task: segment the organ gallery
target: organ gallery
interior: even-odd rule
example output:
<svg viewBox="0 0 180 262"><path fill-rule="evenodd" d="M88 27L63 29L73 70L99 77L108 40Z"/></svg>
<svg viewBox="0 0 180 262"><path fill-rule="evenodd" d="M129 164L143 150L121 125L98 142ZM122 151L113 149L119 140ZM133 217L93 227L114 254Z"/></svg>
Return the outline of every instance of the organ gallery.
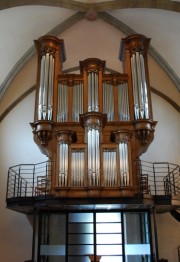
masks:
<svg viewBox="0 0 180 262"><path fill-rule="evenodd" d="M46 179L48 183L48 193L60 197L78 197L82 198L95 197L112 197L135 196L139 191L139 184L138 175L136 171L139 158L147 149L153 139L156 122L153 121L147 55L150 39L142 35L132 35L122 39L119 57L123 64L124 73L110 72L106 69L106 62L97 58L89 58L79 62L79 72L63 74L63 63L66 58L64 40L51 36L44 36L35 41L38 57L38 66L36 92L35 113L34 121L31 125L33 129L34 139L43 154L49 157L52 172L48 173ZM41 188L37 189L37 194L41 194Z"/></svg>

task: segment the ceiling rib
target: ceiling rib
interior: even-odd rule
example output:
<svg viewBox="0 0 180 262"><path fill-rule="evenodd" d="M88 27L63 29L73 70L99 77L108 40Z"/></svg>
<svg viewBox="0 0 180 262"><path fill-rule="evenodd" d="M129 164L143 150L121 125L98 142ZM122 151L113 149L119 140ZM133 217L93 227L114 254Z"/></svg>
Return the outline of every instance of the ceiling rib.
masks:
<svg viewBox="0 0 180 262"><path fill-rule="evenodd" d="M36 54L36 50L34 44L19 60L12 69L6 77L2 84L1 83L0 92L0 100L1 100L7 89L13 80L19 72L32 57L32 56ZM46 34L56 36L62 33L62 32L70 27L80 20L84 18L85 14L86 13L81 12L78 12L59 24Z"/></svg>
<svg viewBox="0 0 180 262"><path fill-rule="evenodd" d="M1 0L0 3L0 10L19 6L32 5L41 5L58 7L72 9L77 11L86 12L90 9L94 9L96 12L100 12L110 10L116 9L135 8L151 8L167 10L176 12L180 12L180 2L176 1L166 0L153 0L155 1L149 0L127 0L121 1L117 0L104 2L104 1L96 3L85 3L80 1L68 0L8 0L10 1L5 0Z"/></svg>
<svg viewBox="0 0 180 262"><path fill-rule="evenodd" d="M148 52L159 65L165 72L170 78L179 91L180 91L180 79L174 71L170 66L164 59L157 51L156 49L155 49L150 45ZM132 29L128 26L119 20L109 14L105 12L101 12L100 14L99 12L99 18L120 30L122 32L126 35L137 34L137 32Z"/></svg>
<svg viewBox="0 0 180 262"><path fill-rule="evenodd" d="M35 49L34 44L21 58L15 65L7 76L3 82L1 86L0 99L1 100L7 89L10 84L18 73L23 67L31 58L35 53ZM171 79L179 91L180 91L180 79L177 75L168 64L152 46L150 46L149 51L149 53L162 68L163 68L166 73ZM126 35L134 34L137 33L128 26L119 20L109 14L105 12L100 12L98 16L104 21L115 27ZM72 25L79 21L85 17L85 13L83 12L78 12L58 25L49 32L46 34L57 36Z"/></svg>
<svg viewBox="0 0 180 262"><path fill-rule="evenodd" d="M30 59L35 53L35 48L33 45L21 58L15 65L9 73L3 82L1 86L0 99L1 100L7 89L10 84L18 73L23 67ZM180 79L168 64L152 46L150 46L149 51L149 53L155 60L164 70L171 79L179 91L180 91ZM72 25L79 21L85 17L85 13L83 12L78 12L58 25L49 32L48 33L48 34L56 36L61 33ZM98 16L103 20L108 23L115 27L122 32L127 35L131 34L135 34L136 32L119 20L109 14L105 12L100 12Z"/></svg>

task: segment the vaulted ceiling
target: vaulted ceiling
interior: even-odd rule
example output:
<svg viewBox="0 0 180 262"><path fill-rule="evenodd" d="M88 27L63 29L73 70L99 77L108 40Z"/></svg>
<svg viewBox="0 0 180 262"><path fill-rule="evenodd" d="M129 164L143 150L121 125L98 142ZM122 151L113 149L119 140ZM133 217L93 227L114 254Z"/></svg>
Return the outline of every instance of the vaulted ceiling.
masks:
<svg viewBox="0 0 180 262"><path fill-rule="evenodd" d="M141 0L137 1L133 0L115 0L113 1L103 0L22 0L0 0L0 31L1 35L0 48L1 52L0 67L0 99L2 98L11 82L19 71L29 60L33 56L35 52L33 41L43 35L49 33L53 35L57 35L73 25L75 23L85 18L89 20L101 19L107 23L117 28L126 35L136 32L140 33L152 38L150 51L149 52L168 74L178 89L180 90L180 50L179 46L180 40L180 1L162 0Z"/></svg>

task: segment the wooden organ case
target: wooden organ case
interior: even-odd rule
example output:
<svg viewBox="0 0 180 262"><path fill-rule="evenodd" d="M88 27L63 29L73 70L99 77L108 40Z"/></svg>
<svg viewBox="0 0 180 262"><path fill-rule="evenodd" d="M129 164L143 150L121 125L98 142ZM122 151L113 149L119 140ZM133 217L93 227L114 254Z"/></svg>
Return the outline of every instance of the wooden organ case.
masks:
<svg viewBox="0 0 180 262"><path fill-rule="evenodd" d="M49 182L48 193L55 197L66 198L85 198L94 197L99 198L134 197L139 191L139 182L137 174L135 161L145 152L152 141L154 136L154 129L156 122L153 121L147 57L147 52L150 40L142 35L132 35L122 39L120 54L120 58L123 63L124 73L106 73L105 61L95 58L90 58L80 62L80 74L63 74L62 65L65 59L64 41L52 36L44 36L35 41L38 54L38 66L34 123L31 124L34 135L34 139L40 149L52 162L53 167L47 178Z"/></svg>

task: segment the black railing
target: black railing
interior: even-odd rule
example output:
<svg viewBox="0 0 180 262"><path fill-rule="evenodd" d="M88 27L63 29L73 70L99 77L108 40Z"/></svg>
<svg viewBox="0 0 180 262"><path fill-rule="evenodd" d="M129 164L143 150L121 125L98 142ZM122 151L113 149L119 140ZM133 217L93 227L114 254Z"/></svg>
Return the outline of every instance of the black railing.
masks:
<svg viewBox="0 0 180 262"><path fill-rule="evenodd" d="M19 197L31 197L35 196L39 194L46 194L51 182L52 164L51 160L46 162L44 162L36 164L25 164L14 166L9 168L8 174L7 189L7 194L6 196L8 200L8 198Z"/></svg>
<svg viewBox="0 0 180 262"><path fill-rule="evenodd" d="M49 195L51 186L51 175L53 171L53 163L50 161L37 164L25 164L14 166L9 168L8 176L7 189L7 199L17 197L32 197L42 195ZM140 192L145 194L158 195L180 195L180 167L177 165L165 162L160 162L154 163L143 161L136 161L136 174L139 178L139 183L138 187Z"/></svg>
<svg viewBox="0 0 180 262"><path fill-rule="evenodd" d="M180 166L178 165L166 162L154 162L154 163L138 160L140 161L136 161L136 169L137 175L139 178L140 184L140 191L143 193L148 193L152 195L180 195Z"/></svg>

